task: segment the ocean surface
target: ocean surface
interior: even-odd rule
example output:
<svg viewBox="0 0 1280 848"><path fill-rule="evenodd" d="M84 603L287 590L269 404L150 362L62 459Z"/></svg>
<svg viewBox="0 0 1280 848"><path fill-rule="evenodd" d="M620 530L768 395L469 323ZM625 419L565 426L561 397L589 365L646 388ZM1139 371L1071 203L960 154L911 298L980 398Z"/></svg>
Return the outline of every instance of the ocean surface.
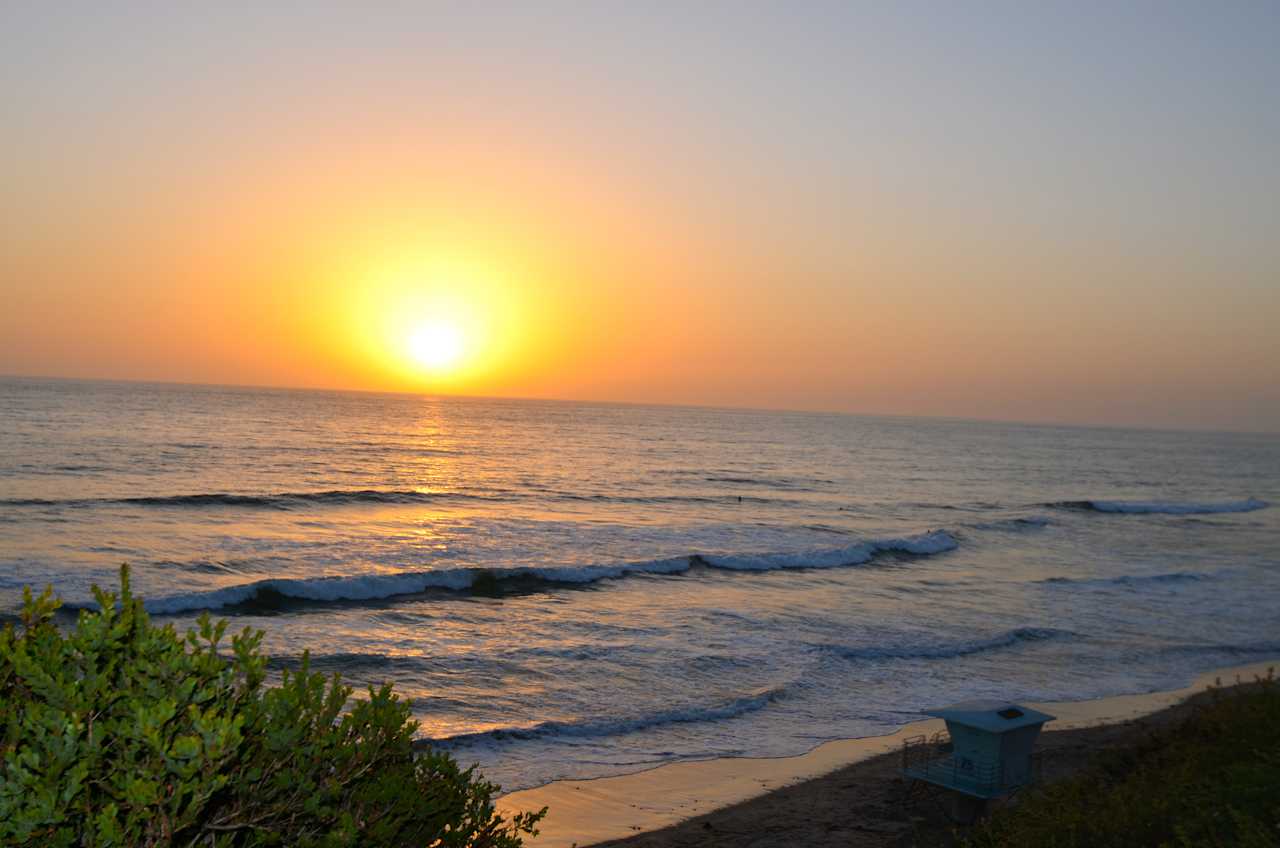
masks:
<svg viewBox="0 0 1280 848"><path fill-rule="evenodd" d="M1068 700L1181 686L1206 669L1280 656L1280 436L1119 430L799 413L89 382L0 379L0 617L14 614L24 585L52 585L70 606L92 606L91 585L114 586L123 561L156 618L186 627L204 610L262 631L277 674L310 651L312 666L360 686L390 681L412 700L421 733L512 790L560 778L623 773L678 759L800 753L827 739L885 733L930 707L972 697Z"/></svg>

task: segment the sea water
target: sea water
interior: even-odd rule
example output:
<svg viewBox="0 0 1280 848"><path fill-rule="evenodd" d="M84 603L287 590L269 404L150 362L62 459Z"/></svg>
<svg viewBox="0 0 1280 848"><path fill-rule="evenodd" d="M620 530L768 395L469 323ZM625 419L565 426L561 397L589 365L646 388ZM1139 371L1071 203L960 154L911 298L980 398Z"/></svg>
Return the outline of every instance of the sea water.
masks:
<svg viewBox="0 0 1280 848"><path fill-rule="evenodd" d="M929 707L971 697L1066 700L1181 686L1203 670L1280 655L1280 507L1280 439L1273 435L1146 431L782 412L96 382L0 380L0 616L13 616L25 585L52 585L70 608L93 607L92 586L114 587L123 561L156 620L188 627L203 610L263 632L275 674L302 661L360 687L391 681L412 703L420 734L512 790L560 778L616 774L689 757L799 754L824 740L889 732Z"/></svg>

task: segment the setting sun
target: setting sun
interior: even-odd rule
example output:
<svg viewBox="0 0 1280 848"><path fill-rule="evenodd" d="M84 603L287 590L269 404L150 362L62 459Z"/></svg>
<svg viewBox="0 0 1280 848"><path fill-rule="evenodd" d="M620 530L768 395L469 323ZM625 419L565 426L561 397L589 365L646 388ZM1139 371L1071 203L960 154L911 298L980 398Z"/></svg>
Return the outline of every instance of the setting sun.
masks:
<svg viewBox="0 0 1280 848"><path fill-rule="evenodd" d="M501 391L505 381L522 378L533 364L541 363L555 348L537 328L555 325L546 312L555 301L555 289L544 283L548 275L535 263L510 251L511 239L499 240L453 232L445 239L425 224L410 231L381 234L377 244L334 254L325 264L327 316L317 323L325 327L332 347L372 382L399 391L461 391L479 393ZM527 292L537 290L543 295L540 303L530 304ZM319 288L312 295L321 299Z"/></svg>
<svg viewBox="0 0 1280 848"><path fill-rule="evenodd" d="M410 355L417 364L435 370L447 369L457 364L464 351L464 342L462 332L455 326L442 322L434 322L417 327L408 338L408 346Z"/></svg>

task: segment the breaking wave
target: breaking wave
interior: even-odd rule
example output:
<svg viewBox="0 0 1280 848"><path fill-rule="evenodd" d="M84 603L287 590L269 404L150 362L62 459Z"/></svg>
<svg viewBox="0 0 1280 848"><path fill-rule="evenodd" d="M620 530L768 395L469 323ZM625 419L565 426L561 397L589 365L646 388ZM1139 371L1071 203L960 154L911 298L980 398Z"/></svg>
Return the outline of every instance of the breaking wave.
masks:
<svg viewBox="0 0 1280 848"><path fill-rule="evenodd" d="M762 709L785 695L785 687L774 687L706 707L685 707L662 711L645 716L619 720L568 722L550 720L523 727L516 726L462 734L436 739L420 740L424 744L455 746L494 740L513 739L525 740L548 736L593 737L613 736L662 725L724 720Z"/></svg>
<svg viewBox="0 0 1280 848"><path fill-rule="evenodd" d="M945 552L957 547L956 539L943 530L911 537L865 541L851 546L789 553L722 555L693 555L631 563L604 565L486 568L468 567L310 578L271 578L214 589L146 599L145 608L153 614L174 614L231 607L253 606L267 609L289 604L376 601L435 590L460 592L498 590L506 586L514 589L557 584L583 585L633 575L667 575L684 573L697 566L736 571L761 571L794 568L825 568L867 564L881 554L898 553L921 556Z"/></svg>
<svg viewBox="0 0 1280 848"><path fill-rule="evenodd" d="M1245 512L1263 509L1269 506L1268 502L1253 498L1238 501L1216 502L1121 501L1107 500L1084 500L1059 502L1045 505L1055 507L1093 511L1102 513L1190 515Z"/></svg>

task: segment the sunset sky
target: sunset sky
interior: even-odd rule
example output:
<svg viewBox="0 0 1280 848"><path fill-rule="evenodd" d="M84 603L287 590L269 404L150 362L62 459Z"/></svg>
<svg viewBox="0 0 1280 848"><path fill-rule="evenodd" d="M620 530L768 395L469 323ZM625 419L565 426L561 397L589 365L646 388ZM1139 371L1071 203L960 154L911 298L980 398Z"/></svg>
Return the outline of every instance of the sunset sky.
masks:
<svg viewBox="0 0 1280 848"><path fill-rule="evenodd" d="M0 373L830 410L1133 425L1280 430L1280 3L506 3L263 4L3 3L0 17Z"/></svg>

